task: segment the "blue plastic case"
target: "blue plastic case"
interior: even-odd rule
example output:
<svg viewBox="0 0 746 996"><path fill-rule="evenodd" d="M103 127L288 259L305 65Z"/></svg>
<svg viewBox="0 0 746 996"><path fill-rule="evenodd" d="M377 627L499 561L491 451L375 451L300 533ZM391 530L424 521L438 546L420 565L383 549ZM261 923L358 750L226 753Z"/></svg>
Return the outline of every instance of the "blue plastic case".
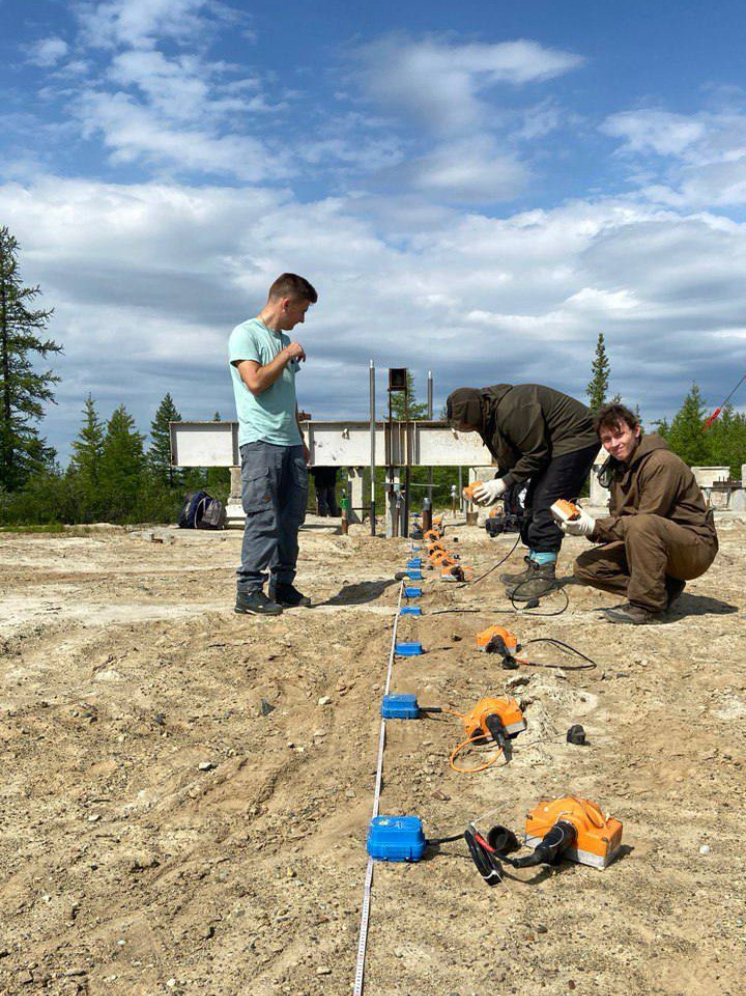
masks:
<svg viewBox="0 0 746 996"><path fill-rule="evenodd" d="M426 842L420 818L415 816L379 816L373 818L370 823L367 841L367 853L375 860L398 862L408 861L415 862L421 860L426 848Z"/></svg>
<svg viewBox="0 0 746 996"><path fill-rule="evenodd" d="M381 707L381 714L384 719L418 719L420 716L420 711L415 694L391 694L383 697Z"/></svg>
<svg viewBox="0 0 746 996"><path fill-rule="evenodd" d="M418 587L405 587L403 591L404 598L420 598L422 595L422 588Z"/></svg>
<svg viewBox="0 0 746 996"><path fill-rule="evenodd" d="M422 616L422 611L421 607L417 606L406 606L401 609L400 612L401 615Z"/></svg>
<svg viewBox="0 0 746 996"><path fill-rule="evenodd" d="M422 654L423 652L422 644L418 642L403 642L395 644L395 654L398 656L417 656Z"/></svg>

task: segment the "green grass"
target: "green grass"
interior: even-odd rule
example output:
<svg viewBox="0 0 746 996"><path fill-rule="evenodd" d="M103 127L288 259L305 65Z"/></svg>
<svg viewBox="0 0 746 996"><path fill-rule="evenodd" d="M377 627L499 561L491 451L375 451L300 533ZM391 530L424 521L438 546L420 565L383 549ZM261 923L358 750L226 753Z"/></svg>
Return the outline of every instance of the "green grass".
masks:
<svg viewBox="0 0 746 996"><path fill-rule="evenodd" d="M65 531L66 527L61 523L54 523L35 525L10 525L0 526L0 532L31 533L61 533Z"/></svg>

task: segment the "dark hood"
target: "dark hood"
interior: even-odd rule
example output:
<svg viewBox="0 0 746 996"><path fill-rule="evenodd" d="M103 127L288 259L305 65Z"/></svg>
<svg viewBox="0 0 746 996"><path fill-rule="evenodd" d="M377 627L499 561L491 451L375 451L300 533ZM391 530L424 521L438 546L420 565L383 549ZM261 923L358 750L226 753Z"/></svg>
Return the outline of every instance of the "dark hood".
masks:
<svg viewBox="0 0 746 996"><path fill-rule="evenodd" d="M450 423L463 423L473 427L479 432L483 439L487 439L491 434L494 424L496 407L503 395L510 389L511 385L496 385L492 387L482 389L460 388L450 394L446 403L446 417Z"/></svg>

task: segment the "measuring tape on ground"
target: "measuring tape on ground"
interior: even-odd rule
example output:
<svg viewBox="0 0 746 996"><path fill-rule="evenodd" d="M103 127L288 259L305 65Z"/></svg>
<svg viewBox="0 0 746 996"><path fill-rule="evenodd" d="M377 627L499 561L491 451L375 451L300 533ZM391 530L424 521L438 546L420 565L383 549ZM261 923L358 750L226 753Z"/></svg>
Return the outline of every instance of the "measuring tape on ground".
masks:
<svg viewBox="0 0 746 996"><path fill-rule="evenodd" d="M364 972L370 911L371 893L373 877L373 859L369 857L366 871L361 914L361 922L353 990L353 996L362 996L364 980ZM386 731L386 720L382 718L380 727L377 766L372 817L379 816L379 804L382 781L382 776ZM396 646L396 640L404 586L403 581L400 586L397 608L394 623L385 686L385 694L389 694Z"/></svg>

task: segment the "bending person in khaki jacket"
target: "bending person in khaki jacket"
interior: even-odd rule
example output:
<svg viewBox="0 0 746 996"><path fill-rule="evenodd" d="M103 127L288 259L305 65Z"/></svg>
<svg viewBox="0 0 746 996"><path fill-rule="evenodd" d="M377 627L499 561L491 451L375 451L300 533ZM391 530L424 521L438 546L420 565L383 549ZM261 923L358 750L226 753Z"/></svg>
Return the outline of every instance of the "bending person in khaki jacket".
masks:
<svg viewBox="0 0 746 996"><path fill-rule="evenodd" d="M595 423L600 442L610 455L598 476L611 490L609 516L596 520L583 510L580 520L563 524L562 529L569 534L584 535L601 546L582 554L575 563L575 577L580 582L604 590L626 595L629 603L621 608L605 610L609 622L639 624L655 622L683 591L687 580L697 578L709 568L717 553L718 543L712 512L708 510L701 492L689 467L668 449L666 441L654 433L643 438L638 418L623 405L613 404L600 409Z"/></svg>

